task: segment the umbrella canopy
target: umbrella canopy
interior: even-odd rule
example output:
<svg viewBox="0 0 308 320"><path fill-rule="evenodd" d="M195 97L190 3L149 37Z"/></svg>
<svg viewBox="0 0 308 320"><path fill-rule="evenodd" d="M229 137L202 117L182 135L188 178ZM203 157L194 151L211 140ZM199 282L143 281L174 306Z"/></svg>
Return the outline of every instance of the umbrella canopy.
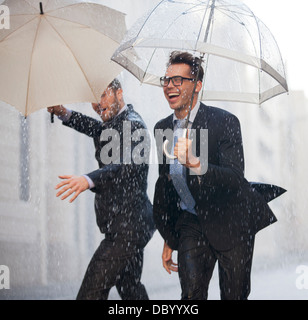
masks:
<svg viewBox="0 0 308 320"><path fill-rule="evenodd" d="M98 102L102 92L108 85L122 70L120 66L110 60L113 52L119 45L126 31L124 14L102 5L75 0L53 1L44 0L40 2L36 0L7 0L2 4L8 6L10 13L10 29L0 30L0 99L16 108L25 116L39 109L54 105L81 102Z"/></svg>
<svg viewBox="0 0 308 320"><path fill-rule="evenodd" d="M230 101L260 104L275 96L288 91L283 61L277 44L273 36L266 26L260 21L246 5L239 1L235 0L162 0L152 11L141 19L130 29L122 43L111 58L124 67L134 75L143 83L159 85L159 78L164 75L169 55L171 50L182 50L194 53L199 57L203 57L205 73L203 91L201 95L201 101Z"/></svg>

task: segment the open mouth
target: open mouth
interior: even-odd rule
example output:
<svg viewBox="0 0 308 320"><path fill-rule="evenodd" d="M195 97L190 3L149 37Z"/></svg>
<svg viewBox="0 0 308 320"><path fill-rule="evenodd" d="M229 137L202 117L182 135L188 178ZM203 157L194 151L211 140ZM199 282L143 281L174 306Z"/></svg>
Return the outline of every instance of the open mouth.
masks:
<svg viewBox="0 0 308 320"><path fill-rule="evenodd" d="M167 94L170 101L174 101L180 96L179 92L172 92Z"/></svg>

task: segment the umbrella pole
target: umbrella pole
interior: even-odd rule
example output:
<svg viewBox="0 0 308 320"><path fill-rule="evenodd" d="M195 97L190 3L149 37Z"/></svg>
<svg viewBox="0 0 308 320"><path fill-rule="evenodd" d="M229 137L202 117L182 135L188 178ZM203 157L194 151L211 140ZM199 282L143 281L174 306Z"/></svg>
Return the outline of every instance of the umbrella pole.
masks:
<svg viewBox="0 0 308 320"><path fill-rule="evenodd" d="M185 130L187 131L190 116L196 88L200 71L204 56L205 56L205 53L201 53L203 54L200 57L200 63L199 65L193 92L191 99L191 101L188 114L185 125ZM214 14L215 4L216 0L212 0L211 9L208 21L204 39L204 42L207 43L210 30L210 27L213 20ZM187 132L183 132L185 133L185 134L184 138L187 134Z"/></svg>
<svg viewBox="0 0 308 320"><path fill-rule="evenodd" d="M199 64L195 82L191 99L188 113L187 118L185 124L185 136L183 137L186 137L187 133L187 129L189 124L189 120L191 112L194 99L195 95L195 91L197 86L199 74L200 74L201 67L205 53L204 55L204 52L200 58L200 64Z"/></svg>

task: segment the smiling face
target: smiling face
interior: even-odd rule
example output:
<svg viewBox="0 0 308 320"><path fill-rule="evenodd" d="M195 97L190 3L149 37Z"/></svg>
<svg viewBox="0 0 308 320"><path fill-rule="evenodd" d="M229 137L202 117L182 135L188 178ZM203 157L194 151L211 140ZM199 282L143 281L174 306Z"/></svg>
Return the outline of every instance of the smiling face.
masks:
<svg viewBox="0 0 308 320"><path fill-rule="evenodd" d="M99 115L104 122L107 122L111 120L119 113L120 109L124 106L123 99L123 93L122 89L120 89L114 90L113 88L109 87L102 93L101 98L100 104L96 105L92 105L95 112Z"/></svg>
<svg viewBox="0 0 308 320"><path fill-rule="evenodd" d="M167 100L171 109L176 113L177 118L181 119L185 118L188 113L191 102L191 98L193 93L195 82L188 80L183 80L182 86L174 86L171 80L168 85L169 86L163 87L165 97ZM191 68L188 64L180 63L178 64L171 64L168 68L165 75L167 77L181 76L185 78L193 78L191 72ZM202 87L201 81L198 81L197 84L194 97L192 108L196 105L198 98L198 94Z"/></svg>

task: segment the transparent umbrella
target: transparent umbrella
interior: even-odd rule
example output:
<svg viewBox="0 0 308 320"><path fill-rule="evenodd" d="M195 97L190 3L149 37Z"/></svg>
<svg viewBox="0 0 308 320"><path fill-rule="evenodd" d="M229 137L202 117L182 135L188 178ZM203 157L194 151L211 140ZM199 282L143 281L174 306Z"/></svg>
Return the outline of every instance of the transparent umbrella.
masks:
<svg viewBox="0 0 308 320"><path fill-rule="evenodd" d="M39 109L54 105L81 102L99 102L101 93L108 85L122 70L119 65L111 61L111 57L125 35L126 30L124 14L102 5L78 0L52 1L44 0L40 2L36 0L8 0L3 2L10 10L10 28L0 30L0 100L13 106L26 116Z"/></svg>
<svg viewBox="0 0 308 320"><path fill-rule="evenodd" d="M203 59L205 73L200 101L224 101L250 103L259 105L272 98L288 91L283 61L277 44L271 32L254 14L245 4L237 0L162 0L147 14L143 17L129 30L121 44L113 55L112 59L129 71L143 83L155 85L160 85L160 77L164 75L170 52L174 50L188 51ZM186 129L189 121L189 113L186 124Z"/></svg>
<svg viewBox="0 0 308 320"><path fill-rule="evenodd" d="M186 50L203 57L205 69L204 88L201 99L205 101L233 101L260 104L275 96L288 91L284 66L280 51L275 39L269 30L253 13L244 3L236 0L180 0L176 1L168 0L163 0L149 13L141 19L129 30L121 44L114 54L112 59L124 67L134 75L143 83L159 85L159 78L164 74L166 62L171 50Z"/></svg>

